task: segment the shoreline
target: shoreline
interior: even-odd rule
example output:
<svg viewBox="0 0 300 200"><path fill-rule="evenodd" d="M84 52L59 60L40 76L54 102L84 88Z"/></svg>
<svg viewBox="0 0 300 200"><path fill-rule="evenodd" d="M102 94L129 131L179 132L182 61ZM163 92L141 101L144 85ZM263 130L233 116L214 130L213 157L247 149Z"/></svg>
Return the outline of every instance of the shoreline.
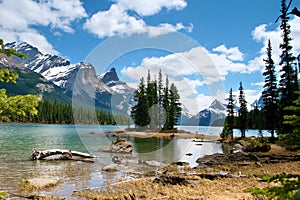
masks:
<svg viewBox="0 0 300 200"><path fill-rule="evenodd" d="M120 136L134 137L139 138L147 138L166 139L195 139L208 140L212 140L218 142L221 138L220 136L214 135L210 135L202 134L187 132L182 130L178 130L177 132L166 133L147 131L136 131L118 130L107 131L107 135L111 135L115 136L119 135Z"/></svg>

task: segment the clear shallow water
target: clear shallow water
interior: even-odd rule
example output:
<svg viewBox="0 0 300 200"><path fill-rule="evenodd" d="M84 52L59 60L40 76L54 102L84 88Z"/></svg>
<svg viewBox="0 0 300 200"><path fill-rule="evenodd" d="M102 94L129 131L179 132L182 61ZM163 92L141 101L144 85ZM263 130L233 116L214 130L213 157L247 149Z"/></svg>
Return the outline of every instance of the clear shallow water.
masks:
<svg viewBox="0 0 300 200"><path fill-rule="evenodd" d="M105 185L106 181L114 180L125 175L124 171L136 171L149 170L154 168L146 168L135 165L124 165L121 171L115 173L103 172L102 168L107 165L112 163L112 158L114 154L100 152L98 149L105 145L109 145L114 138L108 138L104 135L104 131L126 128L113 126L67 125L24 124L0 124L0 191L17 192L19 187L20 179L24 178L44 176L53 177L57 177L62 180L60 185L47 193L47 195L64 197L71 199L71 195L74 190L94 187L98 188ZM184 161L189 162L191 166L196 166L196 159L208 154L218 153L222 153L223 149L221 144L206 142L201 143L195 142L191 139L176 139L172 140L148 138L144 139L134 138L128 138L134 145L134 149L133 156L137 157L140 161L155 160L166 164L178 161ZM90 163L67 161L31 161L30 157L33 149L41 150L52 149L68 149L85 152L89 152L98 156L94 163ZM200 133L218 135L222 129L221 127L179 127L181 129L195 133ZM192 155L185 155L190 152Z"/></svg>

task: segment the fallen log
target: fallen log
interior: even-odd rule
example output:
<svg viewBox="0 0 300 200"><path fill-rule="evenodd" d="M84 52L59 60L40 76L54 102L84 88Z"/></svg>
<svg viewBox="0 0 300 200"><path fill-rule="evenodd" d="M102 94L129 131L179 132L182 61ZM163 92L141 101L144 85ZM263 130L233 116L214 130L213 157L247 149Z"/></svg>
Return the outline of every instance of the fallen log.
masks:
<svg viewBox="0 0 300 200"><path fill-rule="evenodd" d="M61 155L63 156L56 160L68 160L83 161L83 159L72 158L75 156L85 158L96 158L96 156L91 154L75 151L68 150L54 149L50 149L52 150L47 150L41 151L33 150L32 155L32 160L41 160L46 158L47 157L55 155Z"/></svg>

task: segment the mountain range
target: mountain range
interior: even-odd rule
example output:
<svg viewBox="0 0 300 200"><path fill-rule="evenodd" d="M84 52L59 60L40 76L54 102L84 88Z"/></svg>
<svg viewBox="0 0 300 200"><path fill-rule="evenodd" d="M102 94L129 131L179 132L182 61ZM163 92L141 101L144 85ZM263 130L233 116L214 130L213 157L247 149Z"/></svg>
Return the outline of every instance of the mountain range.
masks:
<svg viewBox="0 0 300 200"><path fill-rule="evenodd" d="M28 59L23 59L16 57L9 58L3 55L0 58L0 68L7 68L17 72L19 76L16 84L10 83L0 83L0 88L6 88L9 94L34 94L38 95L43 99L71 104L75 100L77 105L88 106L94 103L95 107L101 109L106 109L129 114L131 106L134 105L132 98L136 89L130 88L125 82L120 81L115 68L111 68L110 71L97 75L95 69L91 64L83 62L73 64L66 59L56 55L44 54L40 52L37 48L25 42L14 42L4 45L8 48L12 48L23 54L27 55ZM182 117L180 121L180 125L193 125L197 126L218 125L222 126L226 115L226 105L215 99L210 106L195 115L191 115L183 104Z"/></svg>

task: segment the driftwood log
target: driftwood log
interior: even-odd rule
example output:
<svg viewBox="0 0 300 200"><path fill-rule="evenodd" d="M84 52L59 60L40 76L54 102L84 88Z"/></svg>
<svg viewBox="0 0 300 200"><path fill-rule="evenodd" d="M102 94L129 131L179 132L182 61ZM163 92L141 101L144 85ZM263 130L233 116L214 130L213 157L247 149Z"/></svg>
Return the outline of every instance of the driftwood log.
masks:
<svg viewBox="0 0 300 200"><path fill-rule="evenodd" d="M94 161L84 159L76 158L72 157L74 156L84 158L96 158L96 156L91 154L75 151L68 150L54 149L50 149L52 150L47 150L41 151L33 150L32 155L32 160L41 160L51 156L58 155L62 155L61 157L53 159L51 160L72 160L79 161L92 162Z"/></svg>

